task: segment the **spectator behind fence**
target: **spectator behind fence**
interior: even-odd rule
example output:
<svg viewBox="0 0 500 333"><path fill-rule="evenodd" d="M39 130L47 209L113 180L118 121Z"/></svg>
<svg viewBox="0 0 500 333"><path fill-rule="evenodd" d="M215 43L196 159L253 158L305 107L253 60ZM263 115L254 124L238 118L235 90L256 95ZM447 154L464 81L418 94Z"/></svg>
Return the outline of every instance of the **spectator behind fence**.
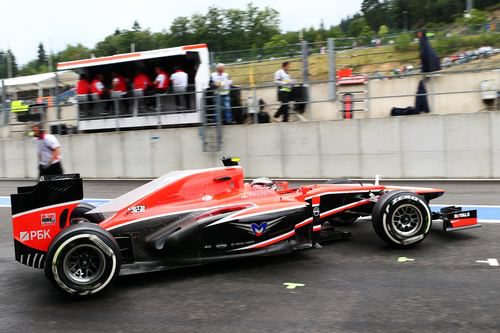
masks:
<svg viewBox="0 0 500 333"><path fill-rule="evenodd" d="M86 74L80 74L79 80L76 82L75 86L76 96L77 94L78 105L79 111L85 111L87 108L88 98L90 91L89 82L88 82Z"/></svg>
<svg viewBox="0 0 500 333"><path fill-rule="evenodd" d="M152 85L152 83L150 79L142 70L138 70L137 74L134 79L133 84L134 91L135 90L142 90L144 93L149 90Z"/></svg>
<svg viewBox="0 0 500 333"><path fill-rule="evenodd" d="M170 80L172 84L172 89L175 94L175 102L177 110L184 108L190 110L190 97L187 93L188 83L188 74L178 67L176 67L174 73L170 76ZM178 94L182 94L186 105L182 106L180 101L182 97Z"/></svg>
<svg viewBox="0 0 500 333"><path fill-rule="evenodd" d="M61 145L55 136L50 134L46 134L44 130L40 124L34 124L32 127L33 134L35 138L37 153L39 176L50 175L62 175L63 173L61 158Z"/></svg>
<svg viewBox="0 0 500 333"><path fill-rule="evenodd" d="M282 68L275 72L274 77L274 81L278 86L278 100L282 103L278 110L274 115L274 118L278 118L283 114L283 122L288 122L289 108L289 104L291 100L291 95L295 80L292 79L289 73L290 66L290 62L282 62Z"/></svg>
<svg viewBox="0 0 500 333"><path fill-rule="evenodd" d="M155 70L157 76L156 77L154 82L153 82L155 89L156 93L160 93L161 94L166 93L170 83L169 81L169 77L167 73L159 67L156 67Z"/></svg>
<svg viewBox="0 0 500 333"><path fill-rule="evenodd" d="M153 85L149 77L144 72L141 68L140 70L139 68L133 82L134 96L149 96L153 95L154 91ZM146 98L145 103L148 107L154 106L154 100L151 98Z"/></svg>
<svg viewBox="0 0 500 333"><path fill-rule="evenodd" d="M112 76L113 77L112 84L112 98L117 99L127 98L128 96L127 82L125 78L121 75L113 71ZM125 113L128 113L129 106L128 99L124 99L120 101Z"/></svg>
<svg viewBox="0 0 500 333"><path fill-rule="evenodd" d="M217 99L218 106L222 109L224 122L226 124L233 124L231 106L230 91L232 83L232 80L230 80L228 73L225 72L225 68L224 64L220 63L216 65L216 71L211 74L211 79L212 83Z"/></svg>
<svg viewBox="0 0 500 333"><path fill-rule="evenodd" d="M90 87L90 91L92 96L92 100L94 101L98 101L109 100L110 96L108 91L105 87L102 81L104 79L103 78L102 74L97 74L94 78L94 79L91 83ZM111 106L109 101L106 104L106 110L110 110Z"/></svg>

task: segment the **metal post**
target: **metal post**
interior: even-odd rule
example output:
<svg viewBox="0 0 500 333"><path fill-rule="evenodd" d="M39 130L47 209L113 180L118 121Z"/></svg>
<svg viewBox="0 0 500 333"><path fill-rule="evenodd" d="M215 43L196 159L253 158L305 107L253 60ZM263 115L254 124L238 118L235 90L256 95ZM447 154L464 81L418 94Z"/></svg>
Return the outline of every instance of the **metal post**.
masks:
<svg viewBox="0 0 500 333"><path fill-rule="evenodd" d="M222 100L221 99L221 95L217 93L216 104L216 126L217 146L217 151L219 151L221 147L222 143L222 119L221 104Z"/></svg>
<svg viewBox="0 0 500 333"><path fill-rule="evenodd" d="M305 88L304 97L304 102L308 104L309 98L309 81L308 62L309 50L307 41L303 40L301 43L302 54L303 70L303 87Z"/></svg>
<svg viewBox="0 0 500 333"><path fill-rule="evenodd" d="M158 129L161 129L161 96L162 95L158 94L156 96L156 106L158 122Z"/></svg>
<svg viewBox="0 0 500 333"><path fill-rule="evenodd" d="M405 11L403 13L404 16L403 19L404 24L403 22L403 29L405 33L408 31L408 27L407 14L409 12Z"/></svg>
<svg viewBox="0 0 500 333"><path fill-rule="evenodd" d="M11 53L10 48L7 52L6 57L7 55L7 76L8 78L12 78L13 76L13 71L12 64Z"/></svg>
<svg viewBox="0 0 500 333"><path fill-rule="evenodd" d="M114 107L115 119L115 131L119 131L119 101L118 99L114 99L114 104L113 102Z"/></svg>
<svg viewBox="0 0 500 333"><path fill-rule="evenodd" d="M260 111L260 106L258 101L257 100L257 95L255 87L253 89L253 101L254 113L253 120L254 124L257 124L258 122L258 114Z"/></svg>
<svg viewBox="0 0 500 333"><path fill-rule="evenodd" d="M329 38L327 42L328 46L328 52L329 74L329 96L332 101L336 101L337 97L336 86L336 60L335 47L335 43L333 38Z"/></svg>
<svg viewBox="0 0 500 333"><path fill-rule="evenodd" d="M59 90L58 85L59 81L58 78L58 74L59 73L55 72L55 77L54 98L53 102L55 103L57 111L57 119L60 120L61 118L61 106L59 102Z"/></svg>
<svg viewBox="0 0 500 333"><path fill-rule="evenodd" d="M2 108L2 117L3 115L2 121L2 125L5 126L9 124L9 116L10 112L9 108L7 104L6 91L5 84L4 80L1 81L2 85L2 93L1 98L2 104L1 102Z"/></svg>
<svg viewBox="0 0 500 333"><path fill-rule="evenodd" d="M210 52L210 60L209 58L210 64L208 65L212 68L216 67L215 66L215 54L214 52Z"/></svg>

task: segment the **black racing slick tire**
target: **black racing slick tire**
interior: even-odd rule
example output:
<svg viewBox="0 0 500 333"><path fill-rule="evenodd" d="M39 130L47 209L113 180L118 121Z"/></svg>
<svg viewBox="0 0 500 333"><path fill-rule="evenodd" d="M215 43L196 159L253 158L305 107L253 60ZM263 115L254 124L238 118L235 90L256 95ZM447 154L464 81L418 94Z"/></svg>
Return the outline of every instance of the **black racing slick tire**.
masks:
<svg viewBox="0 0 500 333"><path fill-rule="evenodd" d="M374 208L372 214L372 221L373 227L377 235L385 242L394 247L403 248L413 246L423 241L430 231L432 221L430 209L425 199L421 196L415 193L402 190L397 190L386 193L379 199Z"/></svg>
<svg viewBox="0 0 500 333"><path fill-rule="evenodd" d="M86 214L95 208L94 206L86 203L81 202L77 207L72 210L70 217L70 224L72 225L77 223L86 222L97 224L101 222L105 219L104 215L100 213Z"/></svg>
<svg viewBox="0 0 500 333"><path fill-rule="evenodd" d="M81 222L65 229L53 240L49 248L45 265L45 273L48 279L63 293L74 296L84 297L98 294L107 288L119 273L121 265L120 251L117 242L109 232L92 223Z"/></svg>

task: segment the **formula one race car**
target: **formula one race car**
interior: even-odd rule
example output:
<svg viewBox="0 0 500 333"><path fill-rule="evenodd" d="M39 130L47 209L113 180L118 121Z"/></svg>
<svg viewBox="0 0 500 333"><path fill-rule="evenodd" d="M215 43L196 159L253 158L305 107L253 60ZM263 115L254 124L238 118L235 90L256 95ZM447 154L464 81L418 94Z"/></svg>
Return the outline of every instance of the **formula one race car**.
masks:
<svg viewBox="0 0 500 333"><path fill-rule="evenodd" d="M336 221L351 221L362 216L371 216L375 232L385 243L402 248L412 246L424 240L431 227L432 220L442 219L445 231L477 227L476 211L463 211L459 208L449 207L438 213L432 213L428 205L429 201L444 194L444 190L427 188L402 188L335 180L327 183L289 188L287 183L278 184L266 179L255 180L252 184L244 183L243 172L235 158L223 159L225 167L171 172L97 208L82 202L83 194L82 178L75 174L42 178L35 186L17 188L19 193L11 195L13 228L16 260L25 265L45 269L45 274L57 288L71 295L86 296L98 293L108 287L116 276L188 266L253 256L273 255L317 247L322 241L348 236L333 229Z"/></svg>

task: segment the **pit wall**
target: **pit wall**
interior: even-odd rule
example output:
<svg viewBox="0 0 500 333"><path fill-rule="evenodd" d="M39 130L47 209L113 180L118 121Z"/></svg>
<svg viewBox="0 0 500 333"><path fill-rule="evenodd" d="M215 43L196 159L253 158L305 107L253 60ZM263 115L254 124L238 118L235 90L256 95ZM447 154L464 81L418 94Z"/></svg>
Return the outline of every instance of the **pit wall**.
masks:
<svg viewBox="0 0 500 333"><path fill-rule="evenodd" d="M319 121L225 126L223 136L223 151L216 153L203 153L198 128L167 129L59 136L62 147L64 170L69 173L77 172L86 178L145 178L156 177L172 170L204 168L221 165L219 159L223 156L240 156L247 177L268 176L272 177L295 178L373 177L377 174L387 178L500 178L500 112L481 112L469 114L425 115L386 118ZM33 178L37 176L35 146L31 139L0 139L0 178Z"/></svg>

